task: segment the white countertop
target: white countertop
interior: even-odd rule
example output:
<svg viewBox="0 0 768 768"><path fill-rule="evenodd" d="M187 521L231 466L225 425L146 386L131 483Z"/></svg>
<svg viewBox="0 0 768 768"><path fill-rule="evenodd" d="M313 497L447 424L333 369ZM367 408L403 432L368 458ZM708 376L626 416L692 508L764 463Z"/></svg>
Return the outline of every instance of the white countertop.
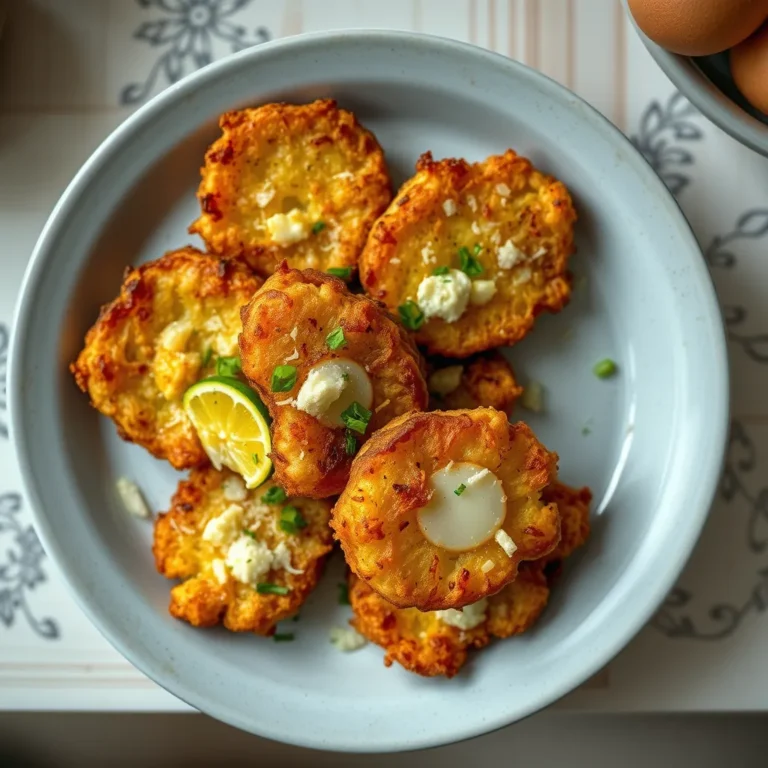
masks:
<svg viewBox="0 0 768 768"><path fill-rule="evenodd" d="M4 376L13 306L26 262L49 211L74 172L97 144L137 106L184 73L248 44L303 31L348 27L389 27L424 31L474 42L524 61L574 89L628 133L675 193L703 247L727 317L732 371L732 440L720 493L694 557L659 615L604 672L555 706L564 710L612 711L768 710L768 670L763 662L768 624L768 301L768 161L740 146L702 118L674 90L638 41L618 2L586 0L284 0L196 0L194 14L171 10L185 4L169 0L39 0L10 5L0 43L0 379ZM0 389L0 709L187 710L186 706L145 678L114 651L82 615L33 533L7 428L4 385Z"/></svg>

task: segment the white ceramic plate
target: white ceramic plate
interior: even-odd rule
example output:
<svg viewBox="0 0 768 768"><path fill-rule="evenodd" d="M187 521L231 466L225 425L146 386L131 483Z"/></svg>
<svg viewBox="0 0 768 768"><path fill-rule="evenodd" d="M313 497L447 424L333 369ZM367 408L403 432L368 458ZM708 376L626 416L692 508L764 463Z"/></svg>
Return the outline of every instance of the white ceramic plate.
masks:
<svg viewBox="0 0 768 768"><path fill-rule="evenodd" d="M510 723L556 700L595 673L635 635L673 584L700 531L717 483L727 426L727 374L722 325L710 280L692 233L666 189L625 138L581 100L547 78L502 57L452 41L393 32L349 32L310 35L260 46L218 63L170 88L124 123L89 160L63 196L41 236L24 283L11 354L10 393L15 440L39 532L88 615L118 649L146 674L189 703L231 724L271 738L318 748L369 751L411 749L467 738ZM562 479L594 489L593 534L587 547L572 560L540 624L521 637L497 643L476 655L463 673L452 681L423 679L382 664L382 651L373 645L353 654L338 653L328 642L328 628L346 622L348 609L336 605L337 563L303 611L294 644L191 628L166 614L170 583L153 571L149 524L129 518L115 497L114 480L122 474L139 480L155 509L165 509L178 477L168 466L119 441L111 424L91 410L66 370L102 303L115 295L124 265L155 257L190 240L185 227L196 215L195 191L205 146L217 135L216 118L224 110L276 100L303 101L333 95L378 135L397 182L409 175L420 152L479 159L511 146L569 185L580 215L574 270L580 278L572 305L559 315L542 317L534 332L510 354L522 376L546 384L546 411L529 421L548 446L560 452ZM617 359L621 373L609 382L594 378L591 366L604 356Z"/></svg>

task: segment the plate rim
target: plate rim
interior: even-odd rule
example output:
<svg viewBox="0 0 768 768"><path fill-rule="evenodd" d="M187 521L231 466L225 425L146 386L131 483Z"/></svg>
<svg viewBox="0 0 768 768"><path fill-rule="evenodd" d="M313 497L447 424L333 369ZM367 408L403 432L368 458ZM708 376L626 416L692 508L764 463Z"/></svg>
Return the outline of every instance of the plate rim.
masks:
<svg viewBox="0 0 768 768"><path fill-rule="evenodd" d="M60 571L69 590L92 624L131 664L157 684L191 706L240 729L265 737L304 747L351 752L401 751L431 747L479 736L518 721L551 704L575 689L615 657L646 624L678 577L697 542L715 495L726 450L729 419L729 377L725 330L712 279L696 239L676 200L631 141L616 126L578 95L543 74L505 56L471 44L439 36L413 32L375 29L349 29L308 33L265 43L225 57L173 84L147 102L110 133L86 161L63 192L41 231L24 275L14 315L9 353L8 394L11 437L35 527L47 552ZM489 717L480 716L458 731L413 732L394 744L352 734L330 743L319 736L273 729L269 723L249 720L232 707L228 711L182 681L166 675L160 665L134 651L131 640L123 638L87 592L74 586L80 581L65 548L60 548L49 525L34 478L27 436L22 432L24 340L33 314L36 290L67 214L106 158L121 150L123 142L154 117L209 80L215 80L227 72L249 66L251 61L321 41L329 46L363 39L383 45L415 45L427 49L441 48L483 67L505 67L511 76L535 82L548 98L578 102L593 129L626 151L633 172L641 174L651 194L655 194L683 241L690 243L691 267L702 284L702 307L715 332L711 352L714 365L712 387L718 396L709 415L712 439L700 494L701 502L694 517L688 509L687 535L656 573L656 579L644 596L644 604L636 610L632 621L626 621L607 646L604 655L562 675L554 694L531 696L527 705L499 708Z"/></svg>

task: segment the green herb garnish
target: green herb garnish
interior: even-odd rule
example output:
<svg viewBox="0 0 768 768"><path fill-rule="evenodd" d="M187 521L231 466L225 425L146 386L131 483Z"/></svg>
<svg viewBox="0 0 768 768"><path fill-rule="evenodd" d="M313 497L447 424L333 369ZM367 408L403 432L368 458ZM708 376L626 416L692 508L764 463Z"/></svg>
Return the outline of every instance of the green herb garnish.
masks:
<svg viewBox="0 0 768 768"><path fill-rule="evenodd" d="M474 256L478 256L482 251L483 250L482 246L478 243L477 242L474 246L473 252Z"/></svg>
<svg viewBox="0 0 768 768"><path fill-rule="evenodd" d="M326 336L326 343L330 349L335 350L346 345L347 341L345 337L343 329L341 327L337 327Z"/></svg>
<svg viewBox="0 0 768 768"><path fill-rule="evenodd" d="M280 365L275 367L271 379L271 390L274 392L288 392L293 388L296 382L297 374L297 370L295 366L289 365Z"/></svg>
<svg viewBox="0 0 768 768"><path fill-rule="evenodd" d="M455 495L460 496L461 496L466 489L466 485L462 483L454 490Z"/></svg>
<svg viewBox="0 0 768 768"><path fill-rule="evenodd" d="M262 594L268 594L285 595L289 594L291 590L287 587L269 583L258 583L256 589L257 593Z"/></svg>
<svg viewBox="0 0 768 768"><path fill-rule="evenodd" d="M229 377L237 377L241 371L241 363L239 357L235 356L229 357L218 357L216 361L216 373L218 376Z"/></svg>
<svg viewBox="0 0 768 768"><path fill-rule="evenodd" d="M201 364L203 368L207 367L211 360L213 353L212 347L207 347L204 352L202 357Z"/></svg>
<svg viewBox="0 0 768 768"><path fill-rule="evenodd" d="M476 277L483 273L483 268L479 261L472 255L466 247L459 248L460 263L460 267L463 272L470 277Z"/></svg>
<svg viewBox="0 0 768 768"><path fill-rule="evenodd" d="M348 585L344 583L338 583L338 601L339 605L351 605L349 594Z"/></svg>
<svg viewBox="0 0 768 768"><path fill-rule="evenodd" d="M256 536L254 532L248 529L243 529L242 532L245 535L254 540L256 540Z"/></svg>
<svg viewBox="0 0 768 768"><path fill-rule="evenodd" d="M258 465L260 462L260 457L255 453L254 453L250 456L252 456L252 459L255 465Z"/></svg>
<svg viewBox="0 0 768 768"><path fill-rule="evenodd" d="M318 234L323 231L326 227L325 222L321 221L317 221L312 228L312 234Z"/></svg>
<svg viewBox="0 0 768 768"><path fill-rule="evenodd" d="M262 495L261 500L268 504L276 504L283 503L287 498L286 492L280 486L272 486Z"/></svg>
<svg viewBox="0 0 768 768"><path fill-rule="evenodd" d="M344 280L348 280L353 272L352 267L332 267L327 270L327 274L338 277Z"/></svg>
<svg viewBox="0 0 768 768"><path fill-rule="evenodd" d="M353 434L348 429L345 434L345 451L347 455L355 455L357 448L357 441Z"/></svg>
<svg viewBox="0 0 768 768"><path fill-rule="evenodd" d="M350 406L341 413L341 419L347 428L364 435L372 415L371 411L365 408L355 400Z"/></svg>
<svg viewBox="0 0 768 768"><path fill-rule="evenodd" d="M275 633L273 636L273 640L276 642L285 642L294 641L295 637L294 633Z"/></svg>
<svg viewBox="0 0 768 768"><path fill-rule="evenodd" d="M433 270L433 275L438 276L447 275L449 272L449 266L439 266Z"/></svg>
<svg viewBox="0 0 768 768"><path fill-rule="evenodd" d="M422 311L416 302L409 300L398 307L398 311L402 324L407 328L414 331L418 330L425 321L425 317Z"/></svg>
<svg viewBox="0 0 768 768"><path fill-rule="evenodd" d="M287 506L280 512L280 527L284 532L294 534L299 530L307 526L307 522L298 509L293 506Z"/></svg>
<svg viewBox="0 0 768 768"><path fill-rule="evenodd" d="M597 362L593 368L593 373L600 378L607 378L615 374L617 367L614 361L608 358L607 358Z"/></svg>

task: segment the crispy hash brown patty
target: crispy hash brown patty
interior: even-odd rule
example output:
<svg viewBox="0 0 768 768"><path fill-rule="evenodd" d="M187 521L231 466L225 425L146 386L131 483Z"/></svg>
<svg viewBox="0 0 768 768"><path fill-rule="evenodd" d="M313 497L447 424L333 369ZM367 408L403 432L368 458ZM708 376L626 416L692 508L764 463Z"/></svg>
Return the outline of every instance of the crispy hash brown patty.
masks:
<svg viewBox="0 0 768 768"><path fill-rule="evenodd" d="M540 492L556 478L557 455L546 450L524 423L510 424L505 414L487 407L473 410L405 414L374 434L353 462L349 482L334 507L331 523L351 570L393 605L428 610L460 608L495 593L515 578L520 562L543 557L557 545L561 531L557 505L543 503ZM489 469L501 484L506 510L499 529L513 542L513 551L507 552L495 536L466 551L452 551L432 543L420 529L419 510L427 506L434 492L431 476L457 462L467 462ZM472 509L472 491L464 496L468 509Z"/></svg>
<svg viewBox="0 0 768 768"><path fill-rule="evenodd" d="M471 409L479 407L491 407L509 414L524 390L518 385L513 369L505 357L495 351L480 354L468 361L433 361L428 379L428 386L430 393L430 410L448 410Z"/></svg>
<svg viewBox="0 0 768 768"><path fill-rule="evenodd" d="M360 260L360 279L366 291L394 311L408 311L407 324L416 332L417 342L425 346L430 354L459 357L521 340L532 327L535 316L543 310L560 311L571 296L567 264L573 249L573 227L576 216L569 193L561 182L534 169L529 161L510 150L474 165L458 159L433 160L429 152L419 158L416 175L405 183L388 209L373 227Z"/></svg>
<svg viewBox="0 0 768 768"><path fill-rule="evenodd" d="M332 536L328 524L330 504L324 501L289 498L273 503L264 501L281 490L270 481L254 490L247 491L241 479L234 473L207 468L193 471L188 480L180 482L169 511L158 516L155 524L153 549L157 570L166 577L184 580L172 589L169 610L173 616L201 628L223 623L228 630L253 632L262 635L272 634L277 622L296 613L318 581L325 558L332 548Z"/></svg>
<svg viewBox="0 0 768 768"><path fill-rule="evenodd" d="M89 395L92 405L103 414L113 419L122 438L141 445L158 458L167 459L177 470L202 465L208 461L194 428L184 412L181 400L186 389L199 379L214 372L216 357L238 354L237 338L241 327L240 311L263 282L244 265L221 260L188 247L167 253L159 259L127 271L118 298L102 308L98 319L85 338L85 346L70 368L80 389Z"/></svg>
<svg viewBox="0 0 768 768"><path fill-rule="evenodd" d="M272 459L275 469L275 480L292 495L322 498L340 493L346 484L354 453L370 434L404 412L426 408L428 399L420 355L409 336L379 305L364 296L351 294L342 281L312 270L298 271L282 265L242 311L243 327L240 344L243 371L266 405L272 417ZM352 361L365 371L372 388L371 417L364 434L325 424L313 415L298 408L298 396L313 367L328 361ZM273 392L273 378L279 366L288 366L296 380ZM335 343L328 340L331 333L344 333Z"/></svg>
<svg viewBox="0 0 768 768"><path fill-rule="evenodd" d="M535 624L548 602L550 589L546 575L548 564L567 556L586 541L589 531L588 517L591 494L588 488L575 489L557 482L544 490L543 498L558 502L562 529L561 542L554 551L540 560L522 563L516 579L487 600L485 615L481 623L469 629L461 629L442 620L438 612L422 612L415 608L399 609L390 604L352 573L349 578L349 595L354 615L350 623L368 639L386 650L384 662L388 667L395 661L410 671L426 676L454 676L465 663L468 649L484 647L492 638L505 638L522 633Z"/></svg>
<svg viewBox="0 0 768 768"><path fill-rule="evenodd" d="M338 108L333 100L319 100L307 105L273 104L226 113L220 119L222 134L207 151L198 195L203 213L189 229L203 238L212 252L225 256L242 256L259 274L269 275L284 258L295 268L338 268L354 270L371 225L391 201L391 185L382 150L372 133L362 128L352 113Z"/></svg>

